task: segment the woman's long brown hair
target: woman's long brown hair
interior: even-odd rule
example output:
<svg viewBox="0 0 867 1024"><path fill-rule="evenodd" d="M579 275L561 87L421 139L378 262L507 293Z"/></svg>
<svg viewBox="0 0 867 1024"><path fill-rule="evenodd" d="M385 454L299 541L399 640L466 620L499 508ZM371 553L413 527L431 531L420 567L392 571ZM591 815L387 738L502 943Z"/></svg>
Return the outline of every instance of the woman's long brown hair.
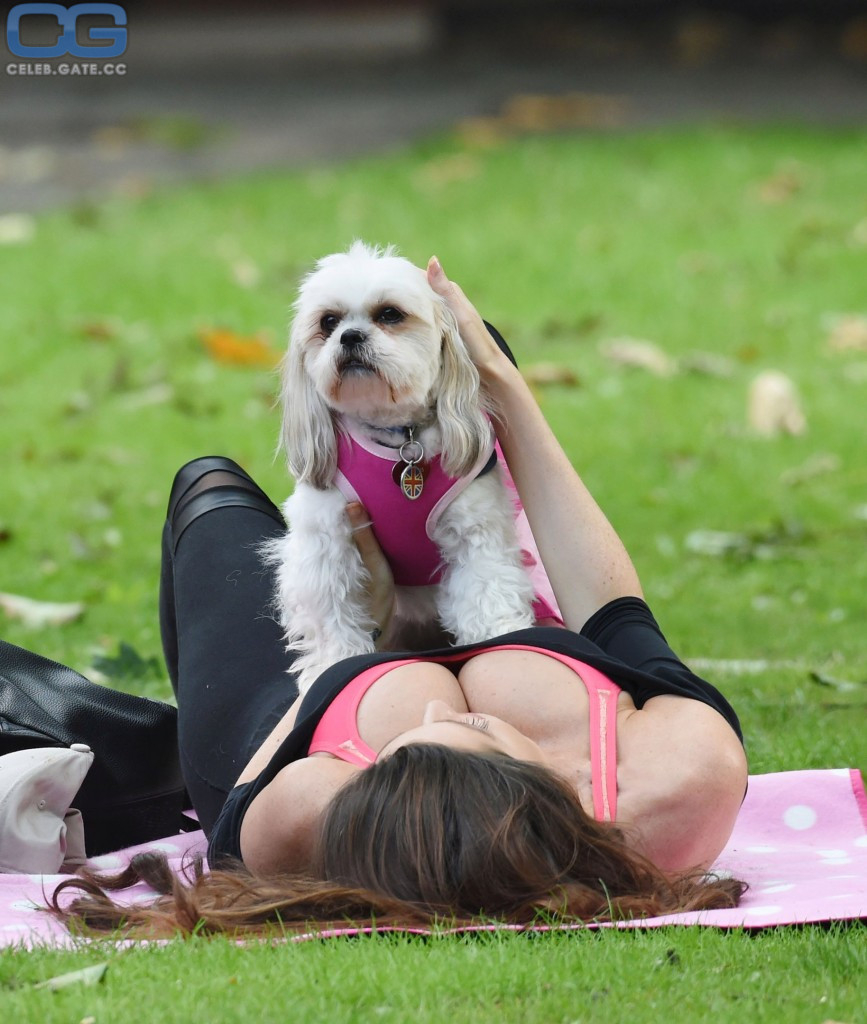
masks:
<svg viewBox="0 0 867 1024"><path fill-rule="evenodd" d="M58 885L48 908L68 925L101 932L123 929L142 935L261 932L275 925L288 932L351 925L405 926L458 925L491 921L527 924L537 921L603 921L736 906L746 887L741 881L693 871L672 878L630 848L619 826L590 818L567 783L543 767L500 755L472 754L432 744L407 745L354 777L333 798L324 816L309 874L261 877L237 863L206 874L199 859L183 879L171 872L164 854L140 853L120 875L104 876L86 870ZM109 895L142 880L161 894L149 905L123 905ZM59 898L71 889L79 893L71 903Z"/></svg>

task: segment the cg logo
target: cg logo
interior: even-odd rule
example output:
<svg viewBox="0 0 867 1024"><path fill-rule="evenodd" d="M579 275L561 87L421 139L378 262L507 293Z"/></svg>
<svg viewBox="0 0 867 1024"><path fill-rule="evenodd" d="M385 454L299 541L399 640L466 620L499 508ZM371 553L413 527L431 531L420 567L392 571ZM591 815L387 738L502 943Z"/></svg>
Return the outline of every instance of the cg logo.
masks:
<svg viewBox="0 0 867 1024"><path fill-rule="evenodd" d="M17 5L10 10L7 21L7 45L12 54L21 58L40 59L69 55L82 58L107 58L121 56L127 48L127 28L118 26L126 26L127 19L125 10L120 5L109 3L79 3L68 8L54 3L27 3ZM52 15L56 20L60 29L56 43L51 46L24 45L20 38L20 23L23 18L31 15ZM87 32L87 42L77 42L76 25L79 16L98 15L113 17L115 27L104 27L90 26ZM108 40L108 45L104 44L99 40Z"/></svg>

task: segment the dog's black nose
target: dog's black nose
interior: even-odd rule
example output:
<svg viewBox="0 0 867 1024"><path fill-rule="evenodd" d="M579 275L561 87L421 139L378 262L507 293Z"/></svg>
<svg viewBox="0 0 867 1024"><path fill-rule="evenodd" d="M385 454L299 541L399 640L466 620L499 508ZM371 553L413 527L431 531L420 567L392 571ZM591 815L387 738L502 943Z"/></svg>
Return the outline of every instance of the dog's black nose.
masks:
<svg viewBox="0 0 867 1024"><path fill-rule="evenodd" d="M340 340L342 346L351 349L361 344L366 341L366 337L364 333L357 329L347 329L342 334Z"/></svg>

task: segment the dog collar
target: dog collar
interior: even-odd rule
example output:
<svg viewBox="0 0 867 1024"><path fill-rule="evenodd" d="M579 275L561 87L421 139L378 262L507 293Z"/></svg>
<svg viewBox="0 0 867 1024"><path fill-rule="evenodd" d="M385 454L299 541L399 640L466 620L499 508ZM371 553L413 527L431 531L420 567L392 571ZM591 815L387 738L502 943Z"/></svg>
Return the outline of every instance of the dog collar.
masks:
<svg viewBox="0 0 867 1024"><path fill-rule="evenodd" d="M405 444L415 440L415 437L423 427L428 425L429 420L424 423L412 423L396 426L381 426L361 421L361 425L371 433L375 432L388 434L394 439L394 443L382 442L384 447L399 449Z"/></svg>

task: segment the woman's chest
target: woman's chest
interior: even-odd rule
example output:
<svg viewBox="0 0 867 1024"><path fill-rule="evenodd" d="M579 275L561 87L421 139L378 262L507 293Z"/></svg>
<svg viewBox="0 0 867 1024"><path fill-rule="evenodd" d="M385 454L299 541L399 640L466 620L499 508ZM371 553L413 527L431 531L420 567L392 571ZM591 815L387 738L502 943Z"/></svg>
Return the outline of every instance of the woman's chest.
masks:
<svg viewBox="0 0 867 1024"><path fill-rule="evenodd" d="M587 689L574 669L552 657L532 651L520 650L499 650L483 653L468 661L458 672L457 679L470 711L476 711L502 718L541 744L552 744L567 740L573 748L576 741L586 739L589 705Z"/></svg>
<svg viewBox="0 0 867 1024"><path fill-rule="evenodd" d="M520 650L498 650L474 656L457 670L432 662L419 662L403 665L385 674L368 689L358 706L357 727L363 740L376 749L399 733L420 725L429 701L443 701L458 713L470 711L500 718L541 744L552 744L567 738L574 753L576 740L586 739L588 708L587 693L580 680L570 668L542 654Z"/></svg>

